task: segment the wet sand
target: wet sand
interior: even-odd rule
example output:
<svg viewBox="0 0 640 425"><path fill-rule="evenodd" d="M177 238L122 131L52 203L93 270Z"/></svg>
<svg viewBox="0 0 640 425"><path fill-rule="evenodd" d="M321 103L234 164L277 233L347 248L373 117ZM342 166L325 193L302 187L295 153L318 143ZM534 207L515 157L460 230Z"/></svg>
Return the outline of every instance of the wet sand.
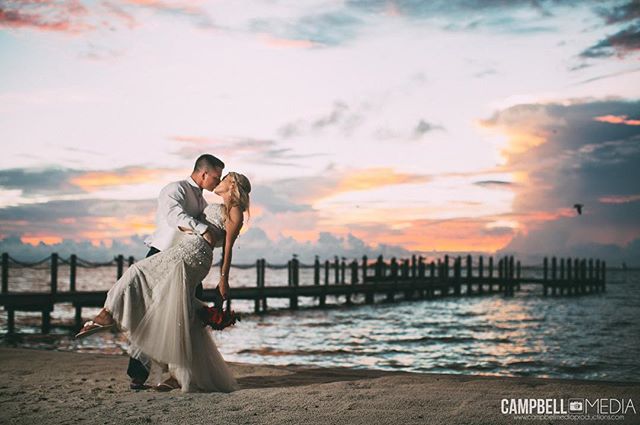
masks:
<svg viewBox="0 0 640 425"><path fill-rule="evenodd" d="M550 420L515 420L512 415L502 415L499 400L507 398L631 398L636 409L640 414L640 383L627 383L511 377L499 377L441 374L424 374L331 368L289 367L230 363L242 389L231 394L140 391L130 391L125 371L128 359L122 356L5 348L0 348L0 424L67 424L82 423L107 424L257 424L439 424L576 423L640 423L640 415L628 411L623 420L608 421Z"/></svg>

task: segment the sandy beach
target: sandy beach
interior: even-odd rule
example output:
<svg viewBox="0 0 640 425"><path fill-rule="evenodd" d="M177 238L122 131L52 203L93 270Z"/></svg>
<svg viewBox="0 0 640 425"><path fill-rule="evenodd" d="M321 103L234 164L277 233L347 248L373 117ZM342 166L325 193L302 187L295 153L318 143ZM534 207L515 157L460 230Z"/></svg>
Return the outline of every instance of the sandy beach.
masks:
<svg viewBox="0 0 640 425"><path fill-rule="evenodd" d="M125 373L127 358L123 356L2 348L0 352L0 422L4 424L75 423L111 424L116 423L190 424L213 423L244 424L411 424L434 423L496 424L517 422L542 423L582 423L578 421L515 421L513 417L500 412L500 400L506 398L632 398L637 411L640 403L640 384L610 382L436 374L423 374L330 368L281 367L230 363L242 389L229 394L140 391L130 391ZM624 419L605 423L639 423L640 415L627 412Z"/></svg>

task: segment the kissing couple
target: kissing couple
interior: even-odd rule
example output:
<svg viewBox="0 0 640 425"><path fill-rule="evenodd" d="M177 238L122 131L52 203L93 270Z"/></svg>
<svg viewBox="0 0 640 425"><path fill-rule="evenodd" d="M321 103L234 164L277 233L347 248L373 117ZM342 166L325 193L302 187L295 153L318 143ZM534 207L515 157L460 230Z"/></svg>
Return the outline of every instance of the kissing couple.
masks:
<svg viewBox="0 0 640 425"><path fill-rule="evenodd" d="M146 258L132 265L108 292L103 308L93 320L87 321L75 338L82 338L100 331L115 328L124 333L129 341L129 364L127 373L131 379L130 388L135 390L151 388L146 383L154 366L170 376L156 385L156 390L167 391L180 388L182 392L203 391L230 392L239 389L237 382L218 350L211 331L204 326L199 313L207 304L200 300L202 292L202 280L209 272L212 265L214 247L223 249L219 283L216 288L217 304L229 298L229 274L234 243L243 225L245 212L249 212L251 185L246 176L231 171L222 178L224 163L213 155L203 154L196 161L192 174L188 179L167 184L160 192L156 218L157 230L145 242L150 248ZM223 203L207 204L202 190L212 191L222 198Z"/></svg>

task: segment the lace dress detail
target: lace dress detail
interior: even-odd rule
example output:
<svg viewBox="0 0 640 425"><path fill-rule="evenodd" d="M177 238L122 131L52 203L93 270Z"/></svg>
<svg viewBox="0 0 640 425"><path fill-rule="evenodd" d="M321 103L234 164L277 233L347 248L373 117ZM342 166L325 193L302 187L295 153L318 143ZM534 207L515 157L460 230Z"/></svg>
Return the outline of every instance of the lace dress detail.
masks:
<svg viewBox="0 0 640 425"><path fill-rule="evenodd" d="M238 384L215 345L212 333L203 327L196 313L205 303L195 298L195 289L208 273L212 265L213 253L208 243L198 234L185 234L177 244L157 254L142 260L129 267L108 293L104 307L110 311L116 323L129 339L129 355L137 359L143 355L162 365L167 365L181 384L182 392L197 391L219 391L228 392L238 389ZM219 206L209 206L207 220L217 232L223 232L224 217Z"/></svg>
<svg viewBox="0 0 640 425"><path fill-rule="evenodd" d="M223 204L209 204L203 212L204 219L210 226L213 232L215 241L214 247L222 247L225 239L226 229L225 225L226 219Z"/></svg>

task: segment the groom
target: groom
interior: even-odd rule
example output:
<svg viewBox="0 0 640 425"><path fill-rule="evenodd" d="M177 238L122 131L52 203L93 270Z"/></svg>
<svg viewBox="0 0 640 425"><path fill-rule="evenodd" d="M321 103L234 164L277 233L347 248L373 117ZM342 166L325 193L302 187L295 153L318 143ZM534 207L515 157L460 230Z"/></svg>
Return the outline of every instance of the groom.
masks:
<svg viewBox="0 0 640 425"><path fill-rule="evenodd" d="M188 179L170 183L161 190L158 200L158 205L156 217L156 230L152 236L145 240L145 244L150 247L147 258L172 246L181 234L179 227L190 230L203 236L211 244L212 238L208 225L198 219L208 204L203 196L203 188L211 192L220 182L222 172L225 166L221 160L210 154L203 154L196 161L193 171ZM151 363L149 359L144 358L138 359L130 358L127 373L131 377L130 389L145 389ZM203 287L201 282L197 287L195 294L197 298L202 298Z"/></svg>

